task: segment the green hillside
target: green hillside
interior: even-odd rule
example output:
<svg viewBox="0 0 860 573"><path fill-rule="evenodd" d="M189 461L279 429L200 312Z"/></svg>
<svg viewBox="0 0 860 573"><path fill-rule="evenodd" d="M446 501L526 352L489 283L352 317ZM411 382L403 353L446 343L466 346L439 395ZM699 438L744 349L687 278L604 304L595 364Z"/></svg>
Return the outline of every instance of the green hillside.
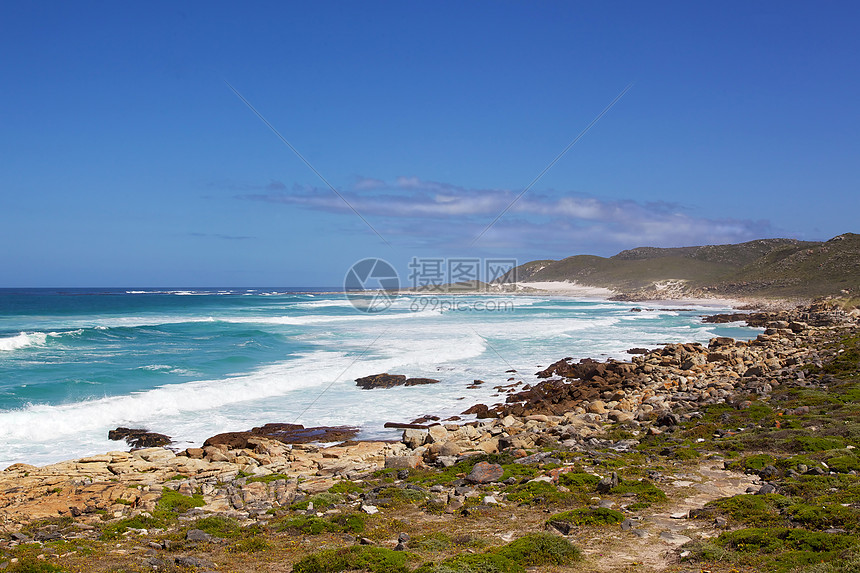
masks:
<svg viewBox="0 0 860 573"><path fill-rule="evenodd" d="M622 297L663 297L667 295L742 296L810 299L828 295L845 296L845 291L853 295L860 291L860 235L848 233L824 242L805 242L789 239L764 239L738 244L667 248L642 247L621 252L610 258L587 255L578 255L557 261L549 260L533 261L520 266L515 270L517 282L570 281L584 285L610 288L619 292ZM512 280L514 274L509 274L503 280Z"/></svg>

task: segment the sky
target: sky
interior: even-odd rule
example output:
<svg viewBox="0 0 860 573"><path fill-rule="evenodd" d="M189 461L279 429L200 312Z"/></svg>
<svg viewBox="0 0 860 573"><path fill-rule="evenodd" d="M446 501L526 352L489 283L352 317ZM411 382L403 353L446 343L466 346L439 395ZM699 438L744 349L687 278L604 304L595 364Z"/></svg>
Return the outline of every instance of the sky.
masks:
<svg viewBox="0 0 860 573"><path fill-rule="evenodd" d="M387 260L405 276L410 261L462 258L557 259L579 254L609 256L627 248L732 243L771 237L822 240L858 229L860 206L860 4L853 2L320 2L157 2L1 3L0 19L0 287L245 286L338 286L352 263L371 256Z"/></svg>

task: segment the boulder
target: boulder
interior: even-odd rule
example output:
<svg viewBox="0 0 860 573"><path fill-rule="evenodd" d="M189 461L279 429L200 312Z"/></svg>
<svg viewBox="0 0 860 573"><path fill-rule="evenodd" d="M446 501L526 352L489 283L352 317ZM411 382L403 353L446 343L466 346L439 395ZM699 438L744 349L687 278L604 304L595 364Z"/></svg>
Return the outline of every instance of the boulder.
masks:
<svg viewBox="0 0 860 573"><path fill-rule="evenodd" d="M500 464L492 464L488 462L478 462L473 468L471 472L464 478L471 483L480 484L492 483L497 481L502 477L504 470Z"/></svg>
<svg viewBox="0 0 860 573"><path fill-rule="evenodd" d="M428 433L428 442L433 443L440 443L444 442L448 440L448 433L444 426L436 425L429 428Z"/></svg>
<svg viewBox="0 0 860 573"><path fill-rule="evenodd" d="M417 448L423 445L427 442L428 434L427 430L415 429L405 429L402 438L402 442L411 449Z"/></svg>

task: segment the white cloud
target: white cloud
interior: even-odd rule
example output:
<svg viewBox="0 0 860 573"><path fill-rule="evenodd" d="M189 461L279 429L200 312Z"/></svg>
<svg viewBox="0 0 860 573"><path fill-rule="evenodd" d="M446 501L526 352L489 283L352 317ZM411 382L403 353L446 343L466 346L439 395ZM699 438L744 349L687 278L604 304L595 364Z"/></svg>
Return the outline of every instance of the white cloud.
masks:
<svg viewBox="0 0 860 573"><path fill-rule="evenodd" d="M711 219L686 212L676 205L658 202L646 203L630 200L606 200L581 194L548 194L528 193L516 202L518 192L502 189L472 189L441 182L425 181L415 177L398 177L392 182L363 177L351 188L339 192L362 216L369 219L384 237L398 237L411 243L466 246L508 206L510 210L484 234L478 246L497 248L552 251L557 253L594 252L608 253L637 246L675 246L741 242L767 236L772 230L768 222L742 219ZM329 189L296 187L290 192L272 182L258 193L241 196L247 199L294 205L313 210L351 214L349 207Z"/></svg>

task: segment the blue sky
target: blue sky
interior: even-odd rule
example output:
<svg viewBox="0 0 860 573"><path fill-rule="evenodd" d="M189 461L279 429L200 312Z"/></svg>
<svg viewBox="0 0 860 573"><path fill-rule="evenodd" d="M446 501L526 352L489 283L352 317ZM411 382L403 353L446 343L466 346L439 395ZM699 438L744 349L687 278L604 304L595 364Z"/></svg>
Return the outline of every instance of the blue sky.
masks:
<svg viewBox="0 0 860 573"><path fill-rule="evenodd" d="M511 257L523 261L586 254L610 255L626 248L736 242L774 236L816 240L859 230L860 158L860 4L853 2L521 2L344 2L239 4L215 3L5 3L0 8L0 241L0 286L336 286L354 261L371 256L386 258L402 270L412 257ZM478 242L473 239L630 83L632 87ZM384 242L242 103L224 81L233 85L388 242Z"/></svg>

